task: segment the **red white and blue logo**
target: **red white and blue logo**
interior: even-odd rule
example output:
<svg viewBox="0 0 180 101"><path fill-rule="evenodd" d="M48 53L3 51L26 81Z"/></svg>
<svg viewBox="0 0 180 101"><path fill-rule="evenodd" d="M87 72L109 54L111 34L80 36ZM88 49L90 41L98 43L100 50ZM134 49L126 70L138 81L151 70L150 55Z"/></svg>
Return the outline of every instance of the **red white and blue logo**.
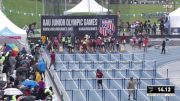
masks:
<svg viewBox="0 0 180 101"><path fill-rule="evenodd" d="M115 30L114 19L109 19L108 18L100 20L99 33L103 36L112 36L115 32Z"/></svg>

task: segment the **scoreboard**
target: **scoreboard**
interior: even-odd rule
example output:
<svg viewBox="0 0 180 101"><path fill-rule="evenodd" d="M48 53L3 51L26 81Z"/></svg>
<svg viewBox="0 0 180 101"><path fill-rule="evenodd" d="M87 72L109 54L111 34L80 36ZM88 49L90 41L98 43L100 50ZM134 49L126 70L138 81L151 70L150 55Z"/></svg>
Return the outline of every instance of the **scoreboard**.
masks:
<svg viewBox="0 0 180 101"><path fill-rule="evenodd" d="M151 86L147 86L147 96L174 96L175 94L175 86L171 85L149 85Z"/></svg>

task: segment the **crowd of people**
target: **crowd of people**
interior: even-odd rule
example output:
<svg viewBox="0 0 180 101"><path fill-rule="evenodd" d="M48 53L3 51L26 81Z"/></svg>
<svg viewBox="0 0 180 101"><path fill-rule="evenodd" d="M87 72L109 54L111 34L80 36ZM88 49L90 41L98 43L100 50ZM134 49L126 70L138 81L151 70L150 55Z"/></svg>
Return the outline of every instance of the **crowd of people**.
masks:
<svg viewBox="0 0 180 101"><path fill-rule="evenodd" d="M7 51L6 52L6 47L9 46L5 44L2 48L1 51L2 55L0 57L0 64L2 71L2 73L5 73L7 78L7 81L3 87L1 87L1 91L4 91L9 88L16 88L22 92L22 94L14 94L8 95L10 94L4 95L2 94L0 98L0 100L7 101L28 101L41 100L52 101L53 90L52 87L48 87L45 82L45 75L46 67L46 63L42 57L41 56L40 51L40 47L39 45L35 45L31 46L31 52L27 51L25 47L16 54L14 54L13 50Z"/></svg>
<svg viewBox="0 0 180 101"><path fill-rule="evenodd" d="M69 36L66 37L64 34L62 37L58 38L57 37L47 38L49 40L43 41L42 39L43 44L46 44L48 50L50 51L54 51L62 53L66 50L66 52L71 53L79 52L80 53L108 53L108 52L112 53L125 52L126 50L126 44L128 41L134 50L136 46L137 47L140 49L142 48L140 47L144 47L144 53L145 51L146 53L149 42L149 39L147 35L145 34L143 34L133 35L129 40L128 36L126 36L123 32L123 35L119 37L108 36L106 37L98 36L97 38L93 38L89 35L85 35L85 36L79 39L75 39L75 41L71 41L73 40L73 37ZM45 37L44 35L43 37Z"/></svg>
<svg viewBox="0 0 180 101"><path fill-rule="evenodd" d="M143 34L141 33L146 33L148 35L157 35L157 31L159 30L160 31L160 35L168 35L169 31L168 28L169 30L169 25L168 21L169 22L167 17L166 16L159 19L160 24L159 22L159 25L155 23L157 22L152 23L151 20L147 20L143 22L139 20L137 20L131 23L129 22L123 23L125 22L121 22L119 28L121 32L126 32L131 34L129 35L138 35L139 33Z"/></svg>
<svg viewBox="0 0 180 101"><path fill-rule="evenodd" d="M121 34L121 36L108 36L110 35L104 36L99 35L95 36L91 36L90 34L86 34L83 36L79 36L81 37L75 36L77 37L67 34L62 34L62 33L57 36L42 36L41 39L43 44L47 44L47 49L50 50L55 50L59 52L63 52L66 48L68 53L80 52L81 53L95 53L100 52L98 53L115 52L123 52L127 49L125 49L125 44L128 42L130 42L134 50L135 46L138 46L139 49L141 49L141 47L145 47L144 48L145 53L147 51L147 47L149 43L148 36L151 35L157 35L157 30L161 31L160 32L160 35L167 35L169 31L168 30L168 21L166 17L164 17L159 20L160 24L158 26L155 22L153 23L149 20L143 22L139 21L136 21L132 23L129 22L125 23L121 22L120 26L119 27ZM129 41L129 36L132 36L132 39L131 37Z"/></svg>

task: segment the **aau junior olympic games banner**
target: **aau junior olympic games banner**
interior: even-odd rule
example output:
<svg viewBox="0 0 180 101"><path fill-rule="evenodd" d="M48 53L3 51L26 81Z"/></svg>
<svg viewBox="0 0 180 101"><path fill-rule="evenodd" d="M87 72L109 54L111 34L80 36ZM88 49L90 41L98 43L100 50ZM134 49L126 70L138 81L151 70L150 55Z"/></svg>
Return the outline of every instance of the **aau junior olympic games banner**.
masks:
<svg viewBox="0 0 180 101"><path fill-rule="evenodd" d="M69 35L70 34L74 36L74 35L79 36L84 36L85 34L89 34L93 37L94 37L98 35L105 36L111 35L112 36L116 36L117 32L117 22L118 20L116 15L84 15L82 16L41 16L41 31L42 35L57 35L60 33Z"/></svg>

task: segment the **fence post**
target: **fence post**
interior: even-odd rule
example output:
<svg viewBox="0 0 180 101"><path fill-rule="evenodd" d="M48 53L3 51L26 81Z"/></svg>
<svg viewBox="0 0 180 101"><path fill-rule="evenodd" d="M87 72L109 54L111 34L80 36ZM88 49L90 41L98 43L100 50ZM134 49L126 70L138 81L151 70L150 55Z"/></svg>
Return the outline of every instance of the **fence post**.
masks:
<svg viewBox="0 0 180 101"><path fill-rule="evenodd" d="M73 54L73 60L76 61L75 54Z"/></svg>
<svg viewBox="0 0 180 101"><path fill-rule="evenodd" d="M69 69L69 61L67 61L67 69Z"/></svg>
<svg viewBox="0 0 180 101"><path fill-rule="evenodd" d="M155 70L155 79L157 77L156 72L157 74L157 70L155 68L154 72Z"/></svg>
<svg viewBox="0 0 180 101"><path fill-rule="evenodd" d="M111 61L111 54L108 54L108 61Z"/></svg>
<svg viewBox="0 0 180 101"><path fill-rule="evenodd" d="M126 79L127 77L127 68L126 70Z"/></svg>
<svg viewBox="0 0 180 101"><path fill-rule="evenodd" d="M134 54L132 54L132 61L134 61Z"/></svg>
<svg viewBox="0 0 180 101"><path fill-rule="evenodd" d="M126 80L128 79L124 78L124 89L126 89Z"/></svg>
<svg viewBox="0 0 180 101"><path fill-rule="evenodd" d="M87 54L85 54L85 61L87 61Z"/></svg>
<svg viewBox="0 0 180 101"><path fill-rule="evenodd" d="M61 69L59 72L60 79L61 81Z"/></svg>
<svg viewBox="0 0 180 101"><path fill-rule="evenodd" d="M89 90L86 90L86 101L89 101Z"/></svg>
<svg viewBox="0 0 180 101"><path fill-rule="evenodd" d="M118 101L121 101L121 90L117 90L118 95L117 93L118 99Z"/></svg>
<svg viewBox="0 0 180 101"><path fill-rule="evenodd" d="M129 70L131 67L131 62L129 60L128 64L129 62Z"/></svg>
<svg viewBox="0 0 180 101"><path fill-rule="evenodd" d="M116 69L119 69L119 61L116 61Z"/></svg>
<svg viewBox="0 0 180 101"><path fill-rule="evenodd" d="M145 61L143 61L142 65L142 69L146 68L145 67Z"/></svg>
<svg viewBox="0 0 180 101"><path fill-rule="evenodd" d="M170 84L169 79L168 77L166 80L166 85L169 85Z"/></svg>
<svg viewBox="0 0 180 101"><path fill-rule="evenodd" d="M105 90L102 90L102 101L105 101Z"/></svg>
<svg viewBox="0 0 180 101"><path fill-rule="evenodd" d="M73 89L72 92L72 101L74 101L73 96Z"/></svg>
<svg viewBox="0 0 180 101"><path fill-rule="evenodd" d="M70 71L72 72L72 78L74 78L74 70Z"/></svg>
<svg viewBox="0 0 180 101"><path fill-rule="evenodd" d="M124 88L123 85L124 87L123 83L124 85L123 81L124 83L124 78L122 79L120 79L122 84L122 88Z"/></svg>
<svg viewBox="0 0 180 101"><path fill-rule="evenodd" d="M97 61L99 61L99 52L97 55Z"/></svg>
<svg viewBox="0 0 180 101"><path fill-rule="evenodd" d="M66 89L66 77L65 79L65 91Z"/></svg>
<svg viewBox="0 0 180 101"><path fill-rule="evenodd" d="M157 66L156 61L154 61L154 67L156 70Z"/></svg>
<svg viewBox="0 0 180 101"><path fill-rule="evenodd" d="M122 61L122 54L120 54L120 61Z"/></svg>
<svg viewBox="0 0 180 101"><path fill-rule="evenodd" d="M93 88L96 89L96 83L97 85L96 81L98 81L96 79L92 79L93 84Z"/></svg>
<svg viewBox="0 0 180 101"><path fill-rule="evenodd" d="M88 78L89 70L87 68L86 72L87 76L86 78Z"/></svg>
<svg viewBox="0 0 180 101"><path fill-rule="evenodd" d="M78 78L78 89L80 89L80 80Z"/></svg>
<svg viewBox="0 0 180 101"><path fill-rule="evenodd" d="M155 85L155 79L153 77L152 81L152 85Z"/></svg>
<svg viewBox="0 0 180 101"><path fill-rule="evenodd" d="M81 61L79 61L79 69L81 69Z"/></svg>
<svg viewBox="0 0 180 101"><path fill-rule="evenodd" d="M93 70L94 68L94 61L92 61L91 63Z"/></svg>
<svg viewBox="0 0 180 101"><path fill-rule="evenodd" d="M142 77L142 73L143 71L141 68L139 71L139 76Z"/></svg>
<svg viewBox="0 0 180 101"><path fill-rule="evenodd" d="M137 87L139 90L140 86L140 79L138 77L137 82Z"/></svg>
<svg viewBox="0 0 180 101"><path fill-rule="evenodd" d="M108 62L104 61L104 69L107 68L107 63Z"/></svg>
<svg viewBox="0 0 180 101"><path fill-rule="evenodd" d="M137 90L139 89L136 89L135 92L135 97L137 101Z"/></svg>
<svg viewBox="0 0 180 101"><path fill-rule="evenodd" d="M84 72L85 78L87 78L86 75L86 69L84 70L80 70Z"/></svg>
<svg viewBox="0 0 180 101"><path fill-rule="evenodd" d="M107 79L107 86L109 90L110 88L110 79Z"/></svg>
<svg viewBox="0 0 180 101"><path fill-rule="evenodd" d="M97 89L95 87L95 83L94 79L92 79L92 83L93 89Z"/></svg>
<svg viewBox="0 0 180 101"><path fill-rule="evenodd" d="M115 78L115 69L112 69L112 77Z"/></svg>
<svg viewBox="0 0 180 101"><path fill-rule="evenodd" d="M64 61L64 54L61 54L61 61Z"/></svg>
<svg viewBox="0 0 180 101"><path fill-rule="evenodd" d="M145 54L143 52L143 61L145 61Z"/></svg>
<svg viewBox="0 0 180 101"><path fill-rule="evenodd" d="M168 68L166 72L167 72L167 79L169 77L168 74Z"/></svg>
<svg viewBox="0 0 180 101"><path fill-rule="evenodd" d="M81 77L80 79L80 90L81 88Z"/></svg>

